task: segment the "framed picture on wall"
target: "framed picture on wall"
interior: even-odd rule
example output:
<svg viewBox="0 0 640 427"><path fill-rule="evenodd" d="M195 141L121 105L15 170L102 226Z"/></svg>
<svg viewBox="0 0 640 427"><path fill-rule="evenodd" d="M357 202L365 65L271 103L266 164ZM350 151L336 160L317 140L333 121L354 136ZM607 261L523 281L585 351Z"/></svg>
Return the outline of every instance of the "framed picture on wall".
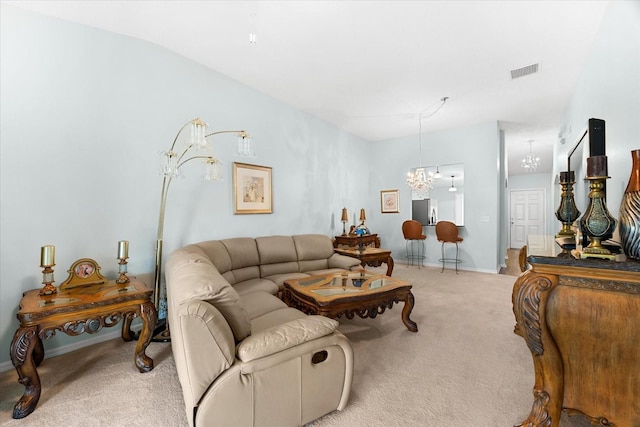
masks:
<svg viewBox="0 0 640 427"><path fill-rule="evenodd" d="M234 162L233 167L234 202L234 214L253 214L272 213L272 168L268 167Z"/></svg>
<svg viewBox="0 0 640 427"><path fill-rule="evenodd" d="M396 190L381 190L381 213L399 213L399 192L396 188Z"/></svg>

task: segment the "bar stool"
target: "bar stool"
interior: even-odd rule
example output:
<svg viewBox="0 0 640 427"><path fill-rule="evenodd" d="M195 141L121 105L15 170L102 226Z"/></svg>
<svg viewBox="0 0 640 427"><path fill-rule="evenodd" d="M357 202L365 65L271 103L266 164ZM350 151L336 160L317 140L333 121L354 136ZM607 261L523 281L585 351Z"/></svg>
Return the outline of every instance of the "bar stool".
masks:
<svg viewBox="0 0 640 427"><path fill-rule="evenodd" d="M458 227L453 222L447 221L440 221L436 223L435 230L438 241L442 243L442 250L441 248L442 258L438 261L442 261L442 268L441 272L443 272L445 267L445 262L455 262L456 266L456 274L458 274L458 264L462 261L458 258L459 250L458 243L462 242L464 239L458 236ZM456 258L445 258L445 243L454 243L456 246Z"/></svg>
<svg viewBox="0 0 640 427"><path fill-rule="evenodd" d="M419 261L418 268L422 265L425 257L425 245L426 235L423 234L422 229L422 225L420 222L413 220L405 220L402 225L402 230L406 243L407 260L413 265L415 261ZM414 244L418 245L416 253L414 250Z"/></svg>

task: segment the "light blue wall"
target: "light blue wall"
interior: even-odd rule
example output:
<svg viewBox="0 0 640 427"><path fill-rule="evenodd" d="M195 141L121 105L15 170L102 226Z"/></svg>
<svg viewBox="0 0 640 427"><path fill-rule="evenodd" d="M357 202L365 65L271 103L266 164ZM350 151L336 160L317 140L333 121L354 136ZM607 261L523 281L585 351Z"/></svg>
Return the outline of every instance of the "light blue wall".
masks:
<svg viewBox="0 0 640 427"><path fill-rule="evenodd" d="M353 159L367 150L365 142L153 44L29 13L3 4L1 12L1 104L0 327L0 362L8 362L10 342L17 327L16 313L22 292L41 286L40 247L48 243L56 246L55 284L65 281L68 267L78 258L89 257L100 263L104 276L115 278L117 270L117 241L130 240L129 271L151 284L161 184L159 151L168 150L178 129L188 120L200 116L215 130L245 128L254 136L258 157L250 159L234 157L236 138L228 135L213 139L216 155L223 160L226 177L224 183L204 183L198 162L184 166L185 179L174 180L168 198L165 232L165 256L173 249L190 242L228 237L316 232L331 236L342 230L338 215L343 205L363 207L370 211L378 207L378 201L367 197L369 169L353 167ZM273 215L233 215L232 166L234 160L273 167ZM46 351L87 339L89 334L74 339L60 333L44 342ZM111 327L100 334L118 332Z"/></svg>
<svg viewBox="0 0 640 427"><path fill-rule="evenodd" d="M465 242L460 246L461 268L496 273L499 268L498 256L499 238L499 156L500 134L497 121L453 130L424 134L422 140L423 163L430 165L463 163L465 176L464 187L464 226L459 231ZM370 192L379 194L379 190L400 189L400 214L381 214L379 207L368 222L371 231L379 234L385 248L391 249L395 258L406 259L405 241L401 231L402 221L411 218L411 193L404 182L408 170L419 166L419 146L417 136L373 143L370 150L373 156ZM441 247L436 238L434 227L423 227L427 236L426 245L426 264L438 265Z"/></svg>
<svg viewBox="0 0 640 427"><path fill-rule="evenodd" d="M568 150L580 139L581 133L586 127L589 118L599 118L606 121L606 153L608 157L608 171L611 178L607 182L607 205L610 212L614 217L618 218L620 202L628 181L632 164L630 151L640 147L640 1L614 1L610 5L591 52L585 64L575 91L568 107L563 127L566 131L565 144L558 144L556 151L556 161L555 174L566 169L566 159ZM553 199L559 200L559 186ZM587 200L583 200L582 205L587 206Z"/></svg>

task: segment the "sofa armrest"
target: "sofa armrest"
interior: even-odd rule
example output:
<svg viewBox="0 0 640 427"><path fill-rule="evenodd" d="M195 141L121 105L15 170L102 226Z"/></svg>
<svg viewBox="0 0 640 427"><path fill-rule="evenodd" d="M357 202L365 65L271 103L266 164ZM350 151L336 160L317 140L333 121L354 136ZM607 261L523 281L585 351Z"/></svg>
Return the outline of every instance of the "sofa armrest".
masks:
<svg viewBox="0 0 640 427"><path fill-rule="evenodd" d="M328 264L329 268L341 268L347 270L352 270L356 266L360 266L360 261L356 258L351 257L335 253L328 259Z"/></svg>
<svg viewBox="0 0 640 427"><path fill-rule="evenodd" d="M236 348L236 354L238 358L244 362L248 362L260 358L285 350L298 345L330 334L334 332L339 324L337 321L322 316L312 315L296 319L251 335L238 344Z"/></svg>

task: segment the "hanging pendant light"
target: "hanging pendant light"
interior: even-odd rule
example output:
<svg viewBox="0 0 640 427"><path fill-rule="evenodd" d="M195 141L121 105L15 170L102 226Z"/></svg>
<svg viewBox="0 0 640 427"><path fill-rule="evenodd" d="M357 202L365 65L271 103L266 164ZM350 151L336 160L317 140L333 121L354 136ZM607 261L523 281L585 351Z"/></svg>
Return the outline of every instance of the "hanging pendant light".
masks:
<svg viewBox="0 0 640 427"><path fill-rule="evenodd" d="M456 192L457 190L457 189L454 185L454 175L451 175L451 177L452 183L450 189L449 187L449 192Z"/></svg>

